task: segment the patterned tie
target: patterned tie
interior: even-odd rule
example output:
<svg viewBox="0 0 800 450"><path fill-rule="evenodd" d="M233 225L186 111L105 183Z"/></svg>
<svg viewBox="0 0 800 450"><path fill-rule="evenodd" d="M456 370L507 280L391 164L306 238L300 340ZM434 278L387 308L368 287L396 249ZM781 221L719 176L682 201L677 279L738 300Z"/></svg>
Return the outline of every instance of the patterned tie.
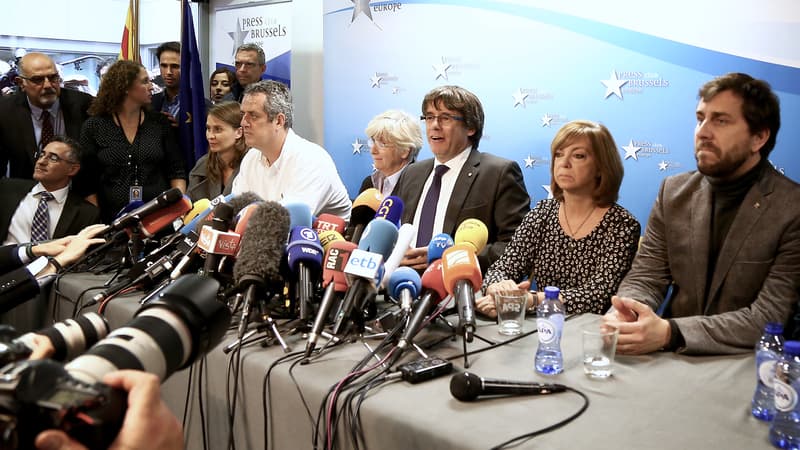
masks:
<svg viewBox="0 0 800 450"><path fill-rule="evenodd" d="M51 115L48 110L43 110L41 117L41 128L40 149L43 150L52 140L54 136L54 129L53 124L51 119Z"/></svg>
<svg viewBox="0 0 800 450"><path fill-rule="evenodd" d="M54 199L54 196L50 193L46 191L43 191L36 195L40 195L40 199L32 221L31 232L31 242L38 242L47 240L50 238L49 233L49 221L48 202Z"/></svg>
<svg viewBox="0 0 800 450"><path fill-rule="evenodd" d="M441 179L444 173L448 171L449 167L443 164L436 167L433 179L426 196L421 211L417 237L417 247L427 247L432 236L433 228L441 187Z"/></svg>

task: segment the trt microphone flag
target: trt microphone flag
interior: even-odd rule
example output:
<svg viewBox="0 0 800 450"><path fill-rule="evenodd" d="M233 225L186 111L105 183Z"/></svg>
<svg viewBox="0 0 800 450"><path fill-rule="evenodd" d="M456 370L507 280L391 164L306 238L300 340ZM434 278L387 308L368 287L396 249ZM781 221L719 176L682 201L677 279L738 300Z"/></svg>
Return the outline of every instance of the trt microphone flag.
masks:
<svg viewBox="0 0 800 450"><path fill-rule="evenodd" d="M178 121L180 144L186 164L187 174L193 168L197 160L207 153L207 141L205 135L205 120L206 116L205 101L205 87L195 33L191 8L187 0L182 0L181 64L181 76L179 92L180 107Z"/></svg>
<svg viewBox="0 0 800 450"><path fill-rule="evenodd" d="M139 0L129 0L129 6L124 27L121 41L119 59L124 60L132 60L140 63L139 38Z"/></svg>

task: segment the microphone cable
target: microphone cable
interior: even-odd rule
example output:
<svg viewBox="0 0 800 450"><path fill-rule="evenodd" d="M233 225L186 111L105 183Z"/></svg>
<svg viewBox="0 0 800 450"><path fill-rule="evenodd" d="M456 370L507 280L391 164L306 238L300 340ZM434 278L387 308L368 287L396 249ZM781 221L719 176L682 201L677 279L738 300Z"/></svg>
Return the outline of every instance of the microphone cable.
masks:
<svg viewBox="0 0 800 450"><path fill-rule="evenodd" d="M280 364L295 358L299 361L303 361L304 351L299 351L284 355L272 362L265 374L262 383L262 406L264 430L264 442L265 450L269 450L270 445L269 432L269 426L272 417L269 414L269 407L271 404L271 391L269 388L269 381L271 376L272 370ZM304 404L309 411L310 415L310 410L307 405L304 398L301 393L301 398ZM298 392L300 392L298 384ZM312 425L314 423L312 417Z"/></svg>

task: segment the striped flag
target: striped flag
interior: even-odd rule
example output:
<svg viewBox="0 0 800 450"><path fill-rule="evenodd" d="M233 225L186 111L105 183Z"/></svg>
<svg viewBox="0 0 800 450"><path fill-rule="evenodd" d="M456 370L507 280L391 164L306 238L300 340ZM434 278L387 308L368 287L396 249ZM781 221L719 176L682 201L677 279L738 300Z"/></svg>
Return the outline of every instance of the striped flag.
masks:
<svg viewBox="0 0 800 450"><path fill-rule="evenodd" d="M129 0L129 6L121 41L121 45L119 59L140 62L138 24L139 26L139 0Z"/></svg>

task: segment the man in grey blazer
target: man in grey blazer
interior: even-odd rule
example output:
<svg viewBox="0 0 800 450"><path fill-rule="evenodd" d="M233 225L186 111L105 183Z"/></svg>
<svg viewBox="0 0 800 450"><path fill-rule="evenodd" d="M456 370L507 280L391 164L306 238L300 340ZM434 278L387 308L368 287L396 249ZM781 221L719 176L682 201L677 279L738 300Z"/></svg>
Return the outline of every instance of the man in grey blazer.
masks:
<svg viewBox="0 0 800 450"><path fill-rule="evenodd" d="M698 170L665 179L652 210L640 248L632 266L612 300L613 308L604 318L606 323L619 329L618 352L622 354L642 354L662 349L691 354L722 354L752 351L767 322L785 323L798 299L800 284L800 187L774 169L767 159L774 146L780 123L780 111L777 97L766 82L738 73L731 73L709 81L700 89L695 134L695 154ZM672 299L661 319L653 312L661 305L670 284L673 288Z"/></svg>
<svg viewBox="0 0 800 450"><path fill-rule="evenodd" d="M478 150L484 123L484 112L480 101L472 92L457 86L441 86L429 91L422 103L422 119L425 123L427 140L435 158L411 164L405 168L393 193L404 201L403 223L412 223L415 229L412 246L401 263L419 270L427 268L427 247L431 237L442 232L454 236L456 229L465 219L474 218L483 222L488 228L488 245L477 255L483 272L501 255L514 232L530 208L530 198L525 188L521 169L517 163ZM436 184L435 170L444 172L439 176L439 193L432 222L426 231L423 208L432 186ZM438 169L444 165L448 169Z"/></svg>

